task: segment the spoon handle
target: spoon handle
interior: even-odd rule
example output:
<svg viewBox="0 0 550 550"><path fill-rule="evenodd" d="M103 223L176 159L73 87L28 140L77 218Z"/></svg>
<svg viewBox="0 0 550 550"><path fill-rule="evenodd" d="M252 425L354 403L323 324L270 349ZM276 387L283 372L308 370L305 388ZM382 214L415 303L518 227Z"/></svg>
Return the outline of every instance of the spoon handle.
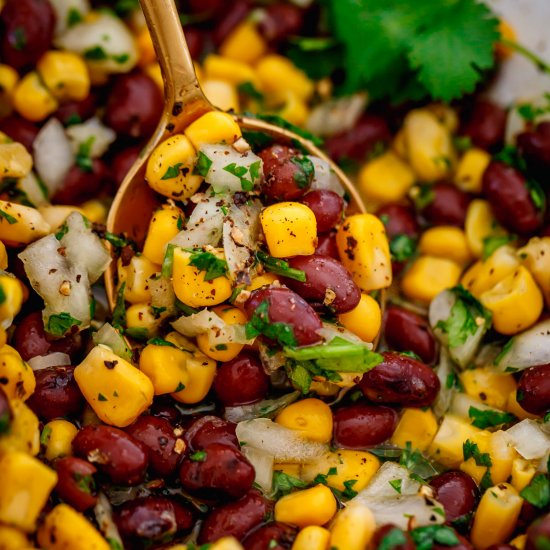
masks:
<svg viewBox="0 0 550 550"><path fill-rule="evenodd" d="M165 91L165 104L172 109L171 117L181 122L183 111L207 111L213 109L204 95L199 85L191 56L186 43L179 16L174 0L140 0L141 5L154 46L164 79Z"/></svg>

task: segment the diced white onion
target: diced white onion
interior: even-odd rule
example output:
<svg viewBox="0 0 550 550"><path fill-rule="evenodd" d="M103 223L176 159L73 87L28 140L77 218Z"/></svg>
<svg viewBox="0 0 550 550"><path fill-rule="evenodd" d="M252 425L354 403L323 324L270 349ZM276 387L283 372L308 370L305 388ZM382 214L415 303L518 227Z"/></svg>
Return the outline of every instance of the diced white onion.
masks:
<svg viewBox="0 0 550 550"><path fill-rule="evenodd" d="M395 497L398 493L392 486L390 482L397 480L401 480L401 495L416 495L421 487L419 482L410 478L410 473L406 468L394 462L387 462L383 463L370 482L356 497L359 501L368 497L373 498Z"/></svg>
<svg viewBox="0 0 550 550"><path fill-rule="evenodd" d="M116 542L120 548L124 548L117 526L113 519L112 508L109 500L103 492L99 492L97 502L94 508L94 512L97 523L101 532L106 539L114 542L109 545L113 546Z"/></svg>
<svg viewBox="0 0 550 550"><path fill-rule="evenodd" d="M36 371L51 367L60 366L70 365L71 361L70 356L64 353L60 352L53 352L47 355L36 356L28 360L27 362L33 371Z"/></svg>
<svg viewBox="0 0 550 550"><path fill-rule="evenodd" d="M226 407L224 415L225 419L231 422L237 423L248 420L252 420L258 418L272 418L281 410L290 404L296 401L300 396L300 392L296 391L284 395L276 399L271 399L263 400L257 403L250 404L231 407Z"/></svg>
<svg viewBox="0 0 550 550"><path fill-rule="evenodd" d="M56 23L55 36L58 36L65 32L68 27L71 13L78 13L83 18L90 10L90 6L88 0L49 0L56 15Z"/></svg>
<svg viewBox="0 0 550 550"><path fill-rule="evenodd" d="M116 139L116 133L111 129L104 125L97 117L93 117L83 123L70 126L66 131L67 134L72 143L73 150L76 155L81 145L90 142L90 152L89 156L92 158L99 158L107 151L109 147Z"/></svg>
<svg viewBox="0 0 550 550"><path fill-rule="evenodd" d="M306 123L306 128L314 134L321 136L331 136L352 129L365 109L367 102L367 95L363 93L358 93L353 95L330 99L319 104L312 110Z"/></svg>
<svg viewBox="0 0 550 550"><path fill-rule="evenodd" d="M51 197L63 184L66 176L73 164L75 159L72 147L70 142L61 123L55 118L50 118L48 122L43 126L37 135L33 145L33 151L34 165L38 174L48 189Z"/></svg>
<svg viewBox="0 0 550 550"><path fill-rule="evenodd" d="M43 188L40 184L38 179L35 173L31 171L25 177L18 180L17 186L26 196L31 203L36 207L37 207L49 204L47 189Z"/></svg>
<svg viewBox="0 0 550 550"><path fill-rule="evenodd" d="M314 166L314 175L311 187L312 190L317 189L334 191L334 192L343 197L345 193L344 189L335 173L331 171L329 163L326 161L317 157L309 155L308 157L312 162Z"/></svg>
<svg viewBox="0 0 550 550"><path fill-rule="evenodd" d="M452 414L459 416L467 420L470 419L469 411L471 407L484 411L504 412L496 408L488 406L484 404L464 393L454 393L452 400L450 410Z"/></svg>
<svg viewBox="0 0 550 550"><path fill-rule="evenodd" d="M132 351L120 333L109 323L104 323L102 327L97 332L93 333L93 342L97 345L104 345L110 348L118 356L128 361L132 361Z"/></svg>
<svg viewBox="0 0 550 550"><path fill-rule="evenodd" d="M340 338L352 343L358 343L364 345L369 349L373 349L373 345L364 341L346 328L330 323L323 322L323 326L315 332L327 343L331 341L335 338Z"/></svg>
<svg viewBox="0 0 550 550"><path fill-rule="evenodd" d="M542 430L541 425L533 419L525 419L510 428L504 432L508 437L512 445L521 456L527 460L540 459L545 455L550 447L550 436Z"/></svg>
<svg viewBox="0 0 550 550"><path fill-rule="evenodd" d="M439 363L434 370L440 382L440 389L432 407L434 413L439 420L448 410L450 406L454 392L454 387L448 387L448 378L453 372L453 367L447 349L441 346L439 358Z"/></svg>
<svg viewBox="0 0 550 550"><path fill-rule="evenodd" d="M237 425L236 432L240 444L258 448L272 455L277 463L302 463L311 461L328 450L327 445L305 439L300 433L280 425L268 419L260 418L253 420L241 422Z"/></svg>
<svg viewBox="0 0 550 550"><path fill-rule="evenodd" d="M255 481L265 493L269 493L272 487L273 471L274 458L272 454L260 449L246 445L241 448L241 451L253 466L255 471Z"/></svg>
<svg viewBox="0 0 550 550"><path fill-rule="evenodd" d="M166 308L167 313L173 310L175 303L175 293L171 282L168 278L160 277L156 279L150 279L149 285L151 293L151 305L157 308Z"/></svg>

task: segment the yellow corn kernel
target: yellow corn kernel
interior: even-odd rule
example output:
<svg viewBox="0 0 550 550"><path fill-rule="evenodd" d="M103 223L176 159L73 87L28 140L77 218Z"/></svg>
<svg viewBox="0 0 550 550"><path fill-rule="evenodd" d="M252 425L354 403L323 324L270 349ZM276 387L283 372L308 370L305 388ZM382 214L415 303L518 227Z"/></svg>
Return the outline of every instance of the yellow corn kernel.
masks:
<svg viewBox="0 0 550 550"><path fill-rule="evenodd" d="M401 159L406 160L408 154L406 146L405 137L405 133L402 127L396 134L393 141L392 145L392 149Z"/></svg>
<svg viewBox="0 0 550 550"><path fill-rule="evenodd" d="M481 199L475 199L469 204L465 221L465 231L470 249L476 258L481 258L483 253L484 239L489 236L506 235L505 230L500 227L494 216L490 205L488 201Z"/></svg>
<svg viewBox="0 0 550 550"><path fill-rule="evenodd" d="M538 319L544 306L542 293L530 273L524 266L520 266L516 270L501 281L491 289L483 293L479 298L482 304L493 313L493 327L502 334L512 335L531 327Z"/></svg>
<svg viewBox="0 0 550 550"><path fill-rule="evenodd" d="M10 327L14 318L20 311L23 301L23 289L26 288L19 280L14 277L7 275L0 275L0 292L2 292L3 300L0 304L0 327L6 329ZM2 369L1 362L0 364L0 372Z"/></svg>
<svg viewBox="0 0 550 550"><path fill-rule="evenodd" d="M26 535L16 528L0 525L0 550L22 550L30 547L30 544Z"/></svg>
<svg viewBox="0 0 550 550"><path fill-rule="evenodd" d="M414 447L423 452L427 450L431 444L434 438L438 428L437 421L433 412L429 409L425 410L413 408L405 408L399 422L391 438L392 443L404 449L409 441Z"/></svg>
<svg viewBox="0 0 550 550"><path fill-rule="evenodd" d="M472 258L466 236L463 230L457 227L449 226L438 226L427 229L422 235L419 244L418 249L421 254L450 259L461 265L467 264Z"/></svg>
<svg viewBox="0 0 550 550"><path fill-rule="evenodd" d="M193 169L196 159L196 152L190 140L185 135L177 134L160 143L153 151L147 162L146 173L146 179L149 186L162 195L181 201L188 199L199 189L203 177L193 174Z"/></svg>
<svg viewBox="0 0 550 550"><path fill-rule="evenodd" d="M110 550L111 546L88 520L85 516L81 514L66 504L58 504L54 509L47 514L42 524L38 530L37 537L38 542L41 547L46 550Z"/></svg>
<svg viewBox="0 0 550 550"><path fill-rule="evenodd" d="M144 68L144 72L156 83L159 89L163 93L164 91L164 82L162 72L159 63L152 63Z"/></svg>
<svg viewBox="0 0 550 550"><path fill-rule="evenodd" d="M107 424L119 427L124 427L130 424L151 405L154 393L153 385L147 376L131 364L118 356L105 346L100 345L93 348L86 357L76 368L74 372L75 379L86 400L100 419Z"/></svg>
<svg viewBox="0 0 550 550"><path fill-rule="evenodd" d="M296 125L303 126L306 124L309 114L309 109L307 103L292 92L288 92L285 97L283 106L278 111L279 116Z"/></svg>
<svg viewBox="0 0 550 550"><path fill-rule="evenodd" d="M517 389L509 393L506 405L506 410L513 414L521 420L527 419L529 418L534 419L538 419L539 417L524 410L518 402L517 399Z"/></svg>
<svg viewBox="0 0 550 550"><path fill-rule="evenodd" d="M118 269L119 285L125 285L124 290L124 299L132 304L146 302L151 300L151 293L150 286L151 278L157 275L161 270L160 265L153 263L149 258L142 254L133 256L127 266L123 266L122 261L119 259Z"/></svg>
<svg viewBox="0 0 550 550"><path fill-rule="evenodd" d="M518 550L524 550L526 543L527 534L522 534L518 535L511 540L510 540L509 544L514 547Z"/></svg>
<svg viewBox="0 0 550 550"><path fill-rule="evenodd" d="M196 336L197 345L204 354L213 359L224 362L234 359L240 352L243 348L244 344L231 343L225 344L220 350L215 347L211 347L209 342L208 333L203 333ZM248 320L246 316L239 308L223 305L213 308L213 312L221 318L227 325L241 324L245 324Z"/></svg>
<svg viewBox="0 0 550 550"><path fill-rule="evenodd" d="M249 20L245 20L236 26L220 45L219 52L223 57L249 64L253 64L263 56L267 49L267 43L258 31L256 25Z"/></svg>
<svg viewBox="0 0 550 550"><path fill-rule="evenodd" d="M445 466L450 468L454 468L461 464L463 460L463 443L468 439L472 439L480 430L472 425L466 420L460 418L450 414L446 414L441 424L429 449L429 454L436 460Z"/></svg>
<svg viewBox="0 0 550 550"><path fill-rule="evenodd" d="M495 371L488 367L479 367L481 368L469 369L464 371L459 375L466 394L478 400L486 405L500 409L504 409L510 393L516 390L516 382L511 374L504 374Z"/></svg>
<svg viewBox="0 0 550 550"><path fill-rule="evenodd" d="M376 216L369 214L356 214L346 218L345 222L339 227L336 236L336 243L342 263L351 274L355 283L365 292L378 289L385 288L391 285L392 279L391 261L388 241L383 223Z"/></svg>
<svg viewBox="0 0 550 550"><path fill-rule="evenodd" d="M126 313L127 335L140 340L145 340L153 337L158 334L159 326L159 316L155 315L148 303L137 303L127 308Z"/></svg>
<svg viewBox="0 0 550 550"><path fill-rule="evenodd" d="M547 276L550 271L550 237L532 237L526 245L519 249L517 253L519 258L523 264L528 269L543 293L546 304L550 306L550 277Z"/></svg>
<svg viewBox="0 0 550 550"><path fill-rule="evenodd" d="M50 232L50 226L44 219L37 209L5 201L0 200L0 210L3 214L0 218L0 239L4 244L16 246L24 244L28 244L46 235Z"/></svg>
<svg viewBox="0 0 550 550"><path fill-rule="evenodd" d="M45 446L45 456L47 460L52 461L57 458L72 455L72 441L78 431L77 427L69 421L61 419L48 422L44 427L42 433L41 441Z"/></svg>
<svg viewBox="0 0 550 550"><path fill-rule="evenodd" d="M45 53L40 59L37 64L37 70L42 80L53 96L61 101L80 101L84 99L88 96L90 88L90 78L86 64L80 55L67 51L54 51L52 50Z"/></svg>
<svg viewBox="0 0 550 550"><path fill-rule="evenodd" d="M232 286L230 280L224 275L219 276L211 280L205 280L207 272L196 267L190 264L192 253L180 248L174 248L173 253L173 285L176 296L181 302L192 307L196 307L211 306L219 304L225 301L231 296L232 290ZM212 249L213 253L217 258L224 259L223 249Z"/></svg>
<svg viewBox="0 0 550 550"><path fill-rule="evenodd" d="M327 550L330 537L330 532L326 529L322 527L314 525L310 525L300 530L293 543L291 550Z"/></svg>
<svg viewBox="0 0 550 550"><path fill-rule="evenodd" d="M480 193L482 185L482 176L490 161L491 157L489 153L479 148L471 148L465 152L459 162L455 173L454 180L457 187L465 192Z"/></svg>
<svg viewBox="0 0 550 550"><path fill-rule="evenodd" d="M311 97L314 91L314 86L312 81L286 57L274 54L270 54L262 58L256 66L256 73L262 89L268 94L273 95L275 99L284 98L289 91L301 100L306 101Z"/></svg>
<svg viewBox="0 0 550 550"><path fill-rule="evenodd" d="M202 145L211 144L226 143L230 145L242 136L241 129L231 115L217 111L215 112L209 112L203 115L188 126L185 130L185 134L197 151Z"/></svg>
<svg viewBox="0 0 550 550"><path fill-rule="evenodd" d="M136 38L136 44L138 51L138 58L139 56L138 65L141 67L145 67L151 64L156 62L157 59L153 43L151 36L147 27L143 27L139 32Z"/></svg>
<svg viewBox="0 0 550 550"><path fill-rule="evenodd" d="M293 430L297 431L306 438L310 440L325 443L331 442L333 423L331 408L321 400L314 398L309 398L298 401L287 406L278 414L275 420L278 424Z"/></svg>
<svg viewBox="0 0 550 550"><path fill-rule="evenodd" d="M420 180L427 182L432 182L446 177L450 175L455 159L450 132L437 118L434 114L425 109L418 109L408 112L403 125L409 162Z"/></svg>
<svg viewBox="0 0 550 550"><path fill-rule="evenodd" d="M403 277L402 282L402 290L408 298L427 304L438 294L444 290L453 287L458 283L461 272L461 267L454 260L430 256L422 256L415 260Z"/></svg>
<svg viewBox="0 0 550 550"><path fill-rule="evenodd" d="M378 458L368 452L364 451L347 450L341 449L341 450L328 452L318 458L314 461L303 465L300 477L307 482L312 482L318 474L326 475L331 470L337 472L327 476L327 485L343 492L346 488L345 482L354 481L353 490L358 492L368 485L380 466Z"/></svg>
<svg viewBox="0 0 550 550"><path fill-rule="evenodd" d="M193 404L202 401L209 391L213 383L216 372L216 361L207 357L199 352L194 352L187 360L187 370L189 374L189 382L185 389L176 393L171 394L173 398L180 402L187 404Z"/></svg>
<svg viewBox="0 0 550 550"><path fill-rule="evenodd" d="M182 390L187 386L189 379L189 374L186 367L187 359L189 355L183 351L175 347L149 344L142 351L140 357L139 366L141 371L148 376L154 386L155 396Z"/></svg>
<svg viewBox="0 0 550 550"><path fill-rule="evenodd" d="M461 282L466 289L479 299L482 294L491 289L501 281L514 272L520 265L514 249L506 245L500 247L488 258L484 261L476 262L463 276Z"/></svg>
<svg viewBox="0 0 550 550"><path fill-rule="evenodd" d="M311 488L294 492L279 499L275 504L274 515L276 521L293 524L299 527L303 527L311 525L323 525L330 521L337 511L337 502L331 490L326 485L320 484Z"/></svg>
<svg viewBox="0 0 550 550"><path fill-rule="evenodd" d="M2 241L0 241L0 269L5 271L8 267L8 257L6 247Z"/></svg>
<svg viewBox="0 0 550 550"><path fill-rule="evenodd" d="M364 550L372 539L376 526L373 514L365 504L357 502L351 502L344 508L339 511L334 520L330 528L330 537L329 548L335 548L349 550Z"/></svg>
<svg viewBox="0 0 550 550"><path fill-rule="evenodd" d="M17 71L10 66L5 64L0 64L0 116L4 117L10 113L12 109L12 99L13 93L19 79Z"/></svg>
<svg viewBox="0 0 550 550"><path fill-rule="evenodd" d="M381 326L382 318L380 306L378 302L368 294L362 293L359 304L353 309L338 316L339 322L346 328L363 340L367 342L373 342L379 333Z"/></svg>
<svg viewBox="0 0 550 550"><path fill-rule="evenodd" d="M275 282L279 280L275 274L268 272L266 272L253 278L252 279L250 285L246 286L244 290L252 291L260 288L264 286L268 286Z"/></svg>
<svg viewBox="0 0 550 550"><path fill-rule="evenodd" d="M521 458L515 458L512 463L511 480L511 485L519 492L523 490L532 480L536 473L536 466L533 464Z"/></svg>
<svg viewBox="0 0 550 550"><path fill-rule="evenodd" d="M39 423L38 419L31 409L22 401L18 399L11 399L10 404L12 415L9 432L0 437L0 453L11 450L24 452L33 456L37 455L40 449L40 436Z"/></svg>
<svg viewBox="0 0 550 550"><path fill-rule="evenodd" d="M281 202L267 207L259 214L262 227L270 253L273 257L280 258L302 255L310 255L314 253L317 243L317 226L315 217L311 209L301 203L293 202Z"/></svg>
<svg viewBox="0 0 550 550"><path fill-rule="evenodd" d="M81 208L84 213L85 217L93 223L104 224L106 221L108 210L104 203L96 199L92 199L81 204L80 208Z"/></svg>
<svg viewBox="0 0 550 550"><path fill-rule="evenodd" d="M206 79L201 83L201 87L208 100L216 107L224 111L230 111L239 112L239 96L236 87L232 84L226 81L211 79Z"/></svg>
<svg viewBox="0 0 550 550"><path fill-rule="evenodd" d="M0 454L0 470L2 474L2 491L0 491L0 522L20 529L26 532L34 532L36 525L36 521L52 490L57 482L57 474L37 459L22 452L7 449L4 454Z"/></svg>
<svg viewBox="0 0 550 550"><path fill-rule="evenodd" d="M273 467L273 471L279 471L284 473L290 476L300 478L300 476L302 465L293 463L274 463Z"/></svg>
<svg viewBox="0 0 550 550"><path fill-rule="evenodd" d="M53 205L45 204L37 208L44 221L50 225L50 232L54 232L61 227L71 213L78 212L85 216L84 211L81 207L59 205Z"/></svg>
<svg viewBox="0 0 550 550"><path fill-rule="evenodd" d="M427 106L427 110L434 114L438 120L449 132L454 133L457 131L459 124L459 118L457 113L455 109L446 104L442 103L435 103Z"/></svg>
<svg viewBox="0 0 550 550"><path fill-rule="evenodd" d="M12 142L10 143L4 143L0 144L0 173L3 178L23 178L31 171L33 162L32 157L23 145L17 142Z"/></svg>
<svg viewBox="0 0 550 550"><path fill-rule="evenodd" d="M0 377L3 381L2 388L9 399L17 399L26 400L34 392L36 384L34 373L30 366L22 359L16 349L6 344L0 348ZM16 288L15 286L10 292ZM12 279L17 284L16 280Z"/></svg>
<svg viewBox="0 0 550 550"><path fill-rule="evenodd" d="M37 72L33 71L24 76L17 84L13 93L13 105L16 111L24 118L30 121L36 122L44 120L47 116L57 110L58 106L58 102L50 92L43 84Z"/></svg>
<svg viewBox="0 0 550 550"><path fill-rule="evenodd" d="M167 204L154 213L149 226L146 239L143 248L143 255L152 262L161 265L163 262L167 243L173 238L182 230L184 217L183 213L178 207Z"/></svg>
<svg viewBox="0 0 550 550"><path fill-rule="evenodd" d="M517 42L517 36L513 27L504 19L500 19L498 29L501 39L504 39L510 42ZM512 56L516 51L510 47L505 45L502 40L497 42L495 46L495 52L497 56L501 59L506 59Z"/></svg>
<svg viewBox="0 0 550 550"><path fill-rule="evenodd" d="M209 545L209 550L244 550L243 546L241 545L237 539L231 536L223 537L215 542L210 546ZM175 548L172 550L176 550Z"/></svg>
<svg viewBox="0 0 550 550"><path fill-rule="evenodd" d="M483 550L491 545L506 542L514 530L521 510L523 500L512 486L507 483L501 483L486 490L481 499L474 517L470 538L476 550Z"/></svg>
<svg viewBox="0 0 550 550"><path fill-rule="evenodd" d="M403 199L414 183L416 178L415 174L409 165L402 160L395 153L390 150L372 160L363 166L359 174L358 184L360 191L367 202L377 206Z"/></svg>
<svg viewBox="0 0 550 550"><path fill-rule="evenodd" d="M255 71L248 64L210 53L205 59L204 64L205 78L225 81L237 86L241 84L249 82L254 84L258 83Z"/></svg>

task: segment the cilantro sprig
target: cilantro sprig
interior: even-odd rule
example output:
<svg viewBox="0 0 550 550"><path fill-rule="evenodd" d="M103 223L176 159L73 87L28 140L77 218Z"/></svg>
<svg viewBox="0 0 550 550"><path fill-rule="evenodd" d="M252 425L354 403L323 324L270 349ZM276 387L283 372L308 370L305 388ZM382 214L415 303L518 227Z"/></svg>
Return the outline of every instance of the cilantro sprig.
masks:
<svg viewBox="0 0 550 550"><path fill-rule="evenodd" d="M507 424L517 419L513 414L505 412L493 410L484 410L471 406L470 405L468 412L469 419L472 419L472 425L482 429L498 426L503 424Z"/></svg>
<svg viewBox="0 0 550 550"><path fill-rule="evenodd" d="M296 346L297 342L292 325L281 322L270 322L269 315L269 302L263 301L256 309L251 318L245 325L245 333L247 339L251 339L257 336L262 335L278 343L283 346Z"/></svg>
<svg viewBox="0 0 550 550"><path fill-rule="evenodd" d="M219 277L226 275L228 271L228 265L226 261L216 257L213 253L203 250L187 249L185 250L191 253L189 260L189 264L200 270L205 272L204 279L206 281L211 281Z"/></svg>
<svg viewBox="0 0 550 550"><path fill-rule="evenodd" d="M272 273L296 280L302 282L306 282L306 275L304 271L290 267L289 263L287 261L270 256L262 251L256 251L256 258L260 261L266 270Z"/></svg>

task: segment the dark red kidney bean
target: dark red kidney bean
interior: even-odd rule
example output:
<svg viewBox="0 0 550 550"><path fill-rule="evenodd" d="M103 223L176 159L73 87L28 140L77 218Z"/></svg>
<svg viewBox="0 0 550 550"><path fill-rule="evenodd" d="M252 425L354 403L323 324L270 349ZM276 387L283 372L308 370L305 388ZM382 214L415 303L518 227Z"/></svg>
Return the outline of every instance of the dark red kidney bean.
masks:
<svg viewBox="0 0 550 550"><path fill-rule="evenodd" d="M550 514L546 514L533 522L526 531L527 538L526 536L525 550L544 550L550 543Z"/></svg>
<svg viewBox="0 0 550 550"><path fill-rule="evenodd" d="M264 181L262 185L262 190L269 199L273 201L291 201L302 198L310 187L314 173L312 170L308 171L303 168L299 161L304 158L300 152L285 145L275 144L257 153L263 162Z"/></svg>
<svg viewBox="0 0 550 550"><path fill-rule="evenodd" d="M186 3L188 7L191 12L203 15L208 15L213 17L219 15L222 11L225 5L225 0L190 0Z"/></svg>
<svg viewBox="0 0 550 550"><path fill-rule="evenodd" d="M295 527L279 522L271 522L254 530L242 542L245 550L286 550L291 548L298 531Z"/></svg>
<svg viewBox="0 0 550 550"><path fill-rule="evenodd" d="M412 358L395 352L383 352L383 362L364 374L359 384L364 395L373 402L389 404L397 404L407 407L422 407L431 405L438 393L440 388L439 379L433 371L423 363Z"/></svg>
<svg viewBox="0 0 550 550"><path fill-rule="evenodd" d="M440 182L435 184L431 187L433 198L429 204L422 209L421 213L431 225L449 225L463 227L465 222L466 214L470 201L470 197L453 185L445 182Z"/></svg>
<svg viewBox="0 0 550 550"><path fill-rule="evenodd" d="M163 396L158 396L154 401L150 408L150 415L161 418L166 420L173 425L179 424L182 419L182 416L179 410L171 403L165 398L163 400Z"/></svg>
<svg viewBox="0 0 550 550"><path fill-rule="evenodd" d="M505 110L497 105L486 100L480 100L474 106L461 130L461 135L470 137L472 143L478 147L489 150L494 150L500 146L504 141L507 114Z"/></svg>
<svg viewBox="0 0 550 550"><path fill-rule="evenodd" d="M225 445L232 446L239 450L240 448L235 432L236 425L232 423L215 416L204 416L194 421L185 432L184 437L188 450L190 453L207 447L214 443L219 443Z"/></svg>
<svg viewBox="0 0 550 550"><path fill-rule="evenodd" d="M333 229L336 225L342 221L344 210L344 201L338 194L330 190L319 190L311 190L303 197L301 202L310 208L313 212L315 216L317 224L317 229L318 233L326 233Z"/></svg>
<svg viewBox="0 0 550 550"><path fill-rule="evenodd" d="M139 441L120 429L109 426L99 425L88 425L81 429L72 441L74 454L81 457L97 465L98 469L108 475L113 483L127 485L139 484L144 478L148 463L148 455L147 448Z"/></svg>
<svg viewBox="0 0 550 550"><path fill-rule="evenodd" d="M97 472L96 467L90 463L77 457L69 456L60 459L56 461L55 466L57 471L58 479L56 487L57 494L65 501L77 510L82 512L93 507L97 502L97 494L94 476Z"/></svg>
<svg viewBox="0 0 550 550"><path fill-rule="evenodd" d="M526 369L522 373L518 384L517 399L523 409L533 414L542 415L546 413L550 408L550 364L546 364Z"/></svg>
<svg viewBox="0 0 550 550"><path fill-rule="evenodd" d="M264 300L268 305L267 317L270 323L285 323L292 328L297 345L301 346L313 344L319 342L322 338L316 333L322 326L320 319L314 310L304 299L290 289L284 288L262 288L252 292L244 307L249 319Z"/></svg>
<svg viewBox="0 0 550 550"><path fill-rule="evenodd" d="M491 205L493 213L498 221L510 231L524 235L532 233L542 226L543 220L543 212L537 209L532 200L525 176L514 167L497 161L492 161L484 172L482 181L483 193Z"/></svg>
<svg viewBox="0 0 550 550"><path fill-rule="evenodd" d="M303 22L303 12L296 6L289 4L284 4L271 4L266 7L258 25L258 29L261 34L270 44L274 44L286 39L292 35L298 35Z"/></svg>
<svg viewBox="0 0 550 550"><path fill-rule="evenodd" d="M473 550L473 547L469 540L459 534L455 532L455 534L458 540L457 544L450 546L439 543L435 541L432 546L432 550Z"/></svg>
<svg viewBox="0 0 550 550"><path fill-rule="evenodd" d="M113 159L111 166L112 174L115 185L118 188L123 181L126 175L139 156L142 149L140 146L132 146L124 149L116 154Z"/></svg>
<svg viewBox="0 0 550 550"><path fill-rule="evenodd" d="M65 102L59 106L54 116L64 125L77 124L86 120L94 116L97 106L96 95L90 92L86 98L80 101L71 101Z"/></svg>
<svg viewBox="0 0 550 550"><path fill-rule="evenodd" d="M381 143L388 144L391 138L390 130L385 120L377 115L369 114L364 114L353 128L349 130L330 137L325 141L325 147L330 156L337 162L345 159L349 159L361 162L374 148L376 144Z"/></svg>
<svg viewBox="0 0 550 550"><path fill-rule="evenodd" d="M180 479L183 487L191 493L204 498L216 498L225 497L233 499L238 499L245 495L251 488L254 481L255 472L253 467L240 451L231 446L218 443L214 443L183 460L180 470Z"/></svg>
<svg viewBox="0 0 550 550"><path fill-rule="evenodd" d="M74 366L55 366L38 370L34 372L36 382L36 386L35 390L26 403L40 418L48 421L56 418L76 415L80 413L84 405L84 398L74 378Z"/></svg>
<svg viewBox="0 0 550 550"><path fill-rule="evenodd" d="M550 121L546 121L538 124L535 130L524 132L518 135L517 140L517 145L521 155L525 160L529 168L533 170L544 177L544 173L550 166Z"/></svg>
<svg viewBox="0 0 550 550"><path fill-rule="evenodd" d="M349 273L339 261L327 256L313 255L307 256L297 256L289 259L288 262L291 268L303 271L306 276L306 281L302 282L286 277L282 277L283 282L307 301L320 306L324 305L331 310L337 313L343 313L351 310L357 306L361 297L361 292Z"/></svg>
<svg viewBox="0 0 550 550"><path fill-rule="evenodd" d="M355 449L363 449L382 443L390 438L396 427L398 419L397 413L393 408L382 406L357 403L352 405L342 407L334 412L333 421L334 425L333 436L335 445L342 448Z"/></svg>
<svg viewBox="0 0 550 550"><path fill-rule="evenodd" d="M13 344L20 354L23 360L27 361L33 357L41 355L47 355L53 352L61 352L70 355L73 360L81 350L83 343L81 334L70 335L60 339L54 340L50 340L45 332L41 312L37 311L28 314L17 323L13 338Z"/></svg>
<svg viewBox="0 0 550 550"><path fill-rule="evenodd" d="M216 541L223 536L232 536L241 541L247 533L266 520L264 519L273 511L273 503L256 490L252 490L239 500L222 506L217 508L208 515L202 524L198 540L200 544Z"/></svg>
<svg viewBox="0 0 550 550"><path fill-rule="evenodd" d="M494 544L488 547L486 550L518 550L513 546L509 544L502 543L500 544Z"/></svg>
<svg viewBox="0 0 550 550"><path fill-rule="evenodd" d="M12 419L12 413L8 397L0 385L0 435L8 432L9 431Z"/></svg>
<svg viewBox="0 0 550 550"><path fill-rule="evenodd" d="M479 499L480 493L475 481L466 473L459 470L452 470L441 474L431 479L430 484L435 491L434 498L443 505L446 515L447 522L452 522L473 512Z"/></svg>
<svg viewBox="0 0 550 550"><path fill-rule="evenodd" d="M380 548L386 548L390 546L392 550L415 550L415 545L408 532L402 530L396 526L391 524L386 524L379 527L375 532L369 546L374 550L378 550ZM390 537L394 537L398 534L402 536L400 538L404 541L397 544L388 545L387 541Z"/></svg>
<svg viewBox="0 0 550 550"><path fill-rule="evenodd" d="M315 253L321 255L330 257L336 260L339 260L339 254L336 242L335 233L330 233L318 236L318 241Z"/></svg>
<svg viewBox="0 0 550 550"><path fill-rule="evenodd" d="M199 59L203 51L205 34L203 30L187 25L184 28L185 39L191 56L194 59Z"/></svg>
<svg viewBox="0 0 550 550"><path fill-rule="evenodd" d="M0 130L15 141L23 144L28 151L32 153L34 140L39 132L39 128L33 123L15 114L0 119Z"/></svg>
<svg viewBox="0 0 550 550"><path fill-rule="evenodd" d="M525 531L530 524L540 515L540 509L536 507L532 504L525 500L524 500L521 507L520 514L518 518L516 528L519 530Z"/></svg>
<svg viewBox="0 0 550 550"><path fill-rule="evenodd" d="M115 512L114 519L122 538L129 543L138 542L142 539L153 541L165 540L179 533L189 531L193 525L193 516L191 511L173 499L160 496L149 496L135 499L124 503Z"/></svg>
<svg viewBox="0 0 550 550"><path fill-rule="evenodd" d="M183 457L186 445L183 438L176 435L176 432L183 436L183 431L180 427L174 429L168 420L148 415L142 415L132 424L124 430L141 443L148 449L149 464L152 471L160 477L167 477L172 475L176 470Z"/></svg>
<svg viewBox="0 0 550 550"><path fill-rule="evenodd" d="M385 318L385 325L384 334L389 347L397 351L411 351L418 355L425 363L430 364L435 360L436 354L436 343L429 325L426 320L414 312L398 306L390 306L387 310Z"/></svg>
<svg viewBox="0 0 550 550"><path fill-rule="evenodd" d="M104 185L110 182L109 172L106 163L100 159L93 159L91 171L84 170L75 164L69 171L62 185L56 192L52 198L52 203L59 204L71 205L80 204L98 195Z"/></svg>
<svg viewBox="0 0 550 550"><path fill-rule="evenodd" d="M1 35L0 50L3 62L17 69L21 69L35 65L39 59L50 47L53 37L55 25L55 14L48 0L7 0L0 14L0 31Z"/></svg>
<svg viewBox="0 0 550 550"><path fill-rule="evenodd" d="M213 5L219 3L214 0L207 0L206 4L211 4L207 7L213 7L214 16L221 16L216 23L212 36L215 45L219 45L231 32L236 26L246 18L250 10L249 4L247 0L234 0L229 4L222 1L220 7ZM203 5L206 3L202 0L193 0ZM201 11L207 11L205 5Z"/></svg>
<svg viewBox="0 0 550 550"><path fill-rule="evenodd" d="M261 362L257 355L252 352L244 350L232 360L222 363L218 369L214 383L214 390L219 401L226 406L231 406L242 405L252 403L259 401L265 397L269 388L269 378L265 372Z"/></svg>
<svg viewBox="0 0 550 550"><path fill-rule="evenodd" d="M401 204L391 203L380 208L376 214L384 223L387 235L390 238L400 235L406 235L410 237L417 237L421 231L413 209L409 206Z"/></svg>
<svg viewBox="0 0 550 550"><path fill-rule="evenodd" d="M119 77L112 90L106 107L105 120L108 125L118 133L135 138L147 138L155 129L162 113L162 95L157 85L150 77L143 73L131 73Z"/></svg>

